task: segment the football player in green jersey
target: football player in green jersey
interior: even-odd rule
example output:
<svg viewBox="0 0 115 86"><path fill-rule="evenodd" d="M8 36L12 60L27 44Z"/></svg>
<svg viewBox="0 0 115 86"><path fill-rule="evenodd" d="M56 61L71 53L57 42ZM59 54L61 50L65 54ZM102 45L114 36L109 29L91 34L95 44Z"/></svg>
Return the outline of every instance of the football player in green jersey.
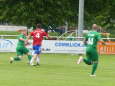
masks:
<svg viewBox="0 0 115 86"><path fill-rule="evenodd" d="M23 29L21 29L17 31L21 33L18 37L18 41L16 49L16 54L18 55L14 57L10 57L10 63L12 63L14 61L20 61L25 53L28 57L29 62L30 61L32 57L29 53L29 51L26 47L27 42L26 39L27 34L27 30Z"/></svg>
<svg viewBox="0 0 115 86"><path fill-rule="evenodd" d="M81 64L79 63L82 62L82 61L86 63L88 65L92 65L92 71L90 76L95 76L95 74L98 64L98 59L99 57L97 49L97 45L98 41L102 41L104 43L101 39L101 35L98 31L97 33L98 28L96 24L94 24L92 25L92 29L85 37L84 43L86 46L86 58L83 59L82 55L77 62L77 64Z"/></svg>

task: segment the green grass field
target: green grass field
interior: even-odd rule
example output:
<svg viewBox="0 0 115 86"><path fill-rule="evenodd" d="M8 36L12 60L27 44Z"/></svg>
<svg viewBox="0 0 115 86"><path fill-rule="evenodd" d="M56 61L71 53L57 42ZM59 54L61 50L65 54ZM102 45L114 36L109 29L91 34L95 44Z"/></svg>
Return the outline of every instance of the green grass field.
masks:
<svg viewBox="0 0 115 86"><path fill-rule="evenodd" d="M94 77L89 77L90 72L91 70L91 66L88 66L83 63L82 63L79 65L75 64L76 59L78 59L78 57L77 55L65 54L42 54L41 57L41 63L40 67L33 67L28 65L27 63L27 59L26 57L20 62L14 62L13 64L9 64L9 57L15 55L15 53L0 53L0 86L114 86L115 82L115 55L104 55L100 56L100 61L98 69L96 75L98 76Z"/></svg>

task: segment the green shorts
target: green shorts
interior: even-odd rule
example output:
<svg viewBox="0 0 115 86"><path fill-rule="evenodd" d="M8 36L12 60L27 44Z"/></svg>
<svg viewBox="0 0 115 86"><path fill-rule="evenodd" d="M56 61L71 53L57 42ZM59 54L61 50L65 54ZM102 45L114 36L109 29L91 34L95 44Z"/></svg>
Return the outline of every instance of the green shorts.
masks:
<svg viewBox="0 0 115 86"><path fill-rule="evenodd" d="M86 50L86 55L87 59L89 59L91 61L98 61L98 56L99 58L98 54L97 49L93 47L87 47Z"/></svg>
<svg viewBox="0 0 115 86"><path fill-rule="evenodd" d="M19 45L16 49L16 52L18 56L21 56L28 53L29 51L26 47L20 46Z"/></svg>

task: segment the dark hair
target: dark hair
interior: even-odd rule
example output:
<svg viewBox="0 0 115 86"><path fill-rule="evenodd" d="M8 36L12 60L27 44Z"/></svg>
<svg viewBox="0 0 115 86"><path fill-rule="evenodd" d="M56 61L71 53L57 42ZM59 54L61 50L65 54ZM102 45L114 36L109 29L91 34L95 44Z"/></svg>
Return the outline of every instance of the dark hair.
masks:
<svg viewBox="0 0 115 86"><path fill-rule="evenodd" d="M41 24L40 23L36 25L36 28L41 28Z"/></svg>

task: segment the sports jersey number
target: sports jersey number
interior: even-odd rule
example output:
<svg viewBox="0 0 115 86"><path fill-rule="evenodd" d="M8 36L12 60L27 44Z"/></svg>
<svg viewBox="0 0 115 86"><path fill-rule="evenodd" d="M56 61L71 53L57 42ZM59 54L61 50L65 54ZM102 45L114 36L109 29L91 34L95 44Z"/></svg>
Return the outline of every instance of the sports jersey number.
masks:
<svg viewBox="0 0 115 86"><path fill-rule="evenodd" d="M88 44L92 45L94 40L94 38L88 38Z"/></svg>
<svg viewBox="0 0 115 86"><path fill-rule="evenodd" d="M40 38L40 34L38 32L36 35L36 38Z"/></svg>

